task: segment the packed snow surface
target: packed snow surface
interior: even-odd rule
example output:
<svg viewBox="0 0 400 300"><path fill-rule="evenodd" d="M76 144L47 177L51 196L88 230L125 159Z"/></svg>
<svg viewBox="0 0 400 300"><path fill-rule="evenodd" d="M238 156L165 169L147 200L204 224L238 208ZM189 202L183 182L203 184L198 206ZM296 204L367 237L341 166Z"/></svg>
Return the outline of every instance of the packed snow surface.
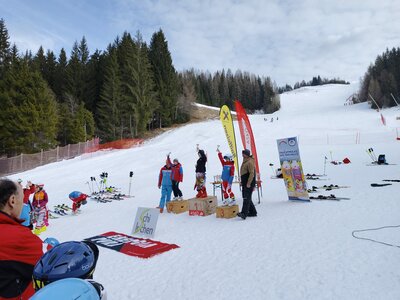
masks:
<svg viewBox="0 0 400 300"><path fill-rule="evenodd" d="M346 99L359 88L356 84L303 88L281 95L281 109L273 114L249 116L255 136L263 185L261 203L256 206L258 218L217 219L214 215L202 217L164 213L159 216L154 240L176 244L181 247L147 259L132 257L102 247L94 278L106 287L109 299L369 299L400 299L400 248L353 238L352 231L400 224L400 182L384 187L371 187L370 183L383 183L383 179L400 179L400 141L396 139L396 127L400 127L400 110L396 108L382 110L388 126L382 125L379 113L369 108L367 103L346 105ZM101 152L51 164L9 177L44 183L49 196L49 207L63 203L71 205L68 194L75 189L89 194L90 177L108 172L109 184L120 188L128 194L129 171L134 171L131 194L136 196L127 200L101 204L91 199L78 216L67 216L52 220L48 230L39 237L55 237L61 241L78 240L112 231L130 234L138 207L157 207L161 195L157 183L160 168L164 165L167 153L172 152L171 158L178 158L183 165L184 179L181 188L186 199L194 197L193 185L195 180L194 168L197 158L196 143L208 153L207 176L207 192L212 195L212 177L222 173L216 150L218 144L223 154L229 150L221 123L214 120L184 126L167 132L134 149ZM270 179L279 163L276 139L298 136L301 157L305 173L323 174L326 156L326 181L308 181L309 187L333 184L344 185L350 187L321 193L352 198L348 200L336 201L289 202L282 179ZM400 227L357 233L360 236L400 246ZM367 166L372 161L365 150L373 148L376 155L385 154L388 162L395 165ZM350 158L351 164L332 165L329 160L342 161L345 157ZM239 129L235 121L238 150L242 150ZM237 184L233 188L241 208L241 193ZM259 202L255 191L252 201Z"/></svg>

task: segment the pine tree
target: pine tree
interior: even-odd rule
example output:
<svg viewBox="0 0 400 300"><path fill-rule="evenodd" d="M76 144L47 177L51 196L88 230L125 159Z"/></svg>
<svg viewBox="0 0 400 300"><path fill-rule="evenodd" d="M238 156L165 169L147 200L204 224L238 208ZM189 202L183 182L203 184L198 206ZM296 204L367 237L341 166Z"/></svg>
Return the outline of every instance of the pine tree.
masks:
<svg viewBox="0 0 400 300"><path fill-rule="evenodd" d="M5 68L9 66L10 60L10 56L11 52L9 38L8 31L6 27L4 19L1 18L0 21L0 75L1 75Z"/></svg>
<svg viewBox="0 0 400 300"><path fill-rule="evenodd" d="M53 86L53 90L55 93L59 102L63 102L64 97L67 91L67 87L68 83L67 74L68 73L67 69L67 65L68 63L66 53L64 49L62 48L60 52L58 60L56 64L55 74L55 78Z"/></svg>
<svg viewBox="0 0 400 300"><path fill-rule="evenodd" d="M119 137L120 115L120 110L122 98L121 85L121 81L119 77L120 72L117 57L117 50L109 46L108 54L105 59L105 70L104 83L100 95L100 99L97 105L97 124L100 136L101 136L103 141L110 141L115 140Z"/></svg>
<svg viewBox="0 0 400 300"><path fill-rule="evenodd" d="M134 113L134 136L141 136L146 130L147 126L151 121L154 113L158 107L158 104L156 98L156 94L154 90L155 87L152 74L152 69L150 61L149 61L147 45L143 42L141 34L138 31L135 38L135 42L137 51L133 63L133 72L134 85L128 87L130 93L133 97L134 101L130 106Z"/></svg>
<svg viewBox="0 0 400 300"><path fill-rule="evenodd" d="M12 155L18 154L22 152L27 153L37 152L43 149L53 148L56 144L57 121L58 121L56 101L52 92L45 81L37 71L31 71L26 63L22 62L17 65L13 66L0 82L0 101L2 108L0 111L0 142L3 152Z"/></svg>
<svg viewBox="0 0 400 300"><path fill-rule="evenodd" d="M33 66L36 71L40 72L40 74L44 77L45 70L46 66L46 58L44 52L44 50L42 46L40 46L38 51L34 58L33 59Z"/></svg>
<svg viewBox="0 0 400 300"><path fill-rule="evenodd" d="M178 81L177 74L173 65L171 55L168 48L168 44L161 28L159 31L153 34L149 48L149 58L151 65L152 72L154 76L155 87L157 92L157 101L159 104L157 111L158 118L160 122L161 126L169 126L178 118L175 114L176 110L178 91Z"/></svg>

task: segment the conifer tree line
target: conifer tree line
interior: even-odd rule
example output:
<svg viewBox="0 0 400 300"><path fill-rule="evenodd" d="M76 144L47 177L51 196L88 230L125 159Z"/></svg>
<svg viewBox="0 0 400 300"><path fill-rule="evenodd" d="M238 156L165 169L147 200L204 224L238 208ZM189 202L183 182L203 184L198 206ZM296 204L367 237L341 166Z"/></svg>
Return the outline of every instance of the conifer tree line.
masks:
<svg viewBox="0 0 400 300"><path fill-rule="evenodd" d="M300 82L296 82L293 87L291 85L287 84L283 87L279 87L278 90L279 94L296 89L307 86L316 86L328 84L348 84L350 83L345 81L339 78L327 79L329 78L321 78L319 74L318 76L314 76L311 81L305 82L307 81L303 80Z"/></svg>
<svg viewBox="0 0 400 300"><path fill-rule="evenodd" d="M225 104L232 109L234 100L239 100L242 104L249 112L260 111L268 114L280 109L280 100L275 83L273 83L269 77L264 78L250 73L237 70L234 75L230 69L215 72L213 75L208 72L200 72L193 70L183 72L182 76L190 80L194 86L196 96L196 102L204 104L219 107Z"/></svg>
<svg viewBox="0 0 400 300"><path fill-rule="evenodd" d="M96 50L91 54L85 37L74 43L70 55L63 48L57 54L50 50L45 50L41 46L35 54L30 50L20 54L16 45L11 45L5 21L0 18L0 155L17 155L21 153L32 153L72 143L82 142L98 135L102 142L143 136L147 131L189 121L190 117L191 103L195 101L216 106L227 104L232 108L232 100L239 99L248 110L262 110L272 112L279 108L279 97L274 86L269 78L264 79L248 73L224 71L214 74L186 71L180 73L175 70L164 33L161 29L153 34L149 45L144 41L139 31L133 36L127 32L116 38L104 51Z"/></svg>
<svg viewBox="0 0 400 300"><path fill-rule="evenodd" d="M382 55L378 55L373 65L370 65L362 80L358 96L361 103L370 100L370 94L380 107L389 107L396 106L396 102L400 103L400 48L393 48L390 50L387 49ZM371 107L375 109L377 108L375 103L371 100ZM395 101L393 97L397 100Z"/></svg>

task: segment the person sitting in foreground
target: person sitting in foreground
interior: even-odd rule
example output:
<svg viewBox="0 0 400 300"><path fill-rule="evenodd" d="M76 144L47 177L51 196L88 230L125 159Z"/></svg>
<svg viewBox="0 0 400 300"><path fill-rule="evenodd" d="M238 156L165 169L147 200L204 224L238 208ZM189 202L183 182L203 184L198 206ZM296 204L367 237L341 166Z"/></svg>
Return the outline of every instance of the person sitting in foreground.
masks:
<svg viewBox="0 0 400 300"><path fill-rule="evenodd" d="M23 220L19 219L22 210L24 194L21 186L15 182L8 179L0 179L0 230L1 234L0 243L0 299L17 299L21 300L29 299L34 293L32 281L33 268L42 255L42 242L40 238L33 234L29 228L22 225Z"/></svg>

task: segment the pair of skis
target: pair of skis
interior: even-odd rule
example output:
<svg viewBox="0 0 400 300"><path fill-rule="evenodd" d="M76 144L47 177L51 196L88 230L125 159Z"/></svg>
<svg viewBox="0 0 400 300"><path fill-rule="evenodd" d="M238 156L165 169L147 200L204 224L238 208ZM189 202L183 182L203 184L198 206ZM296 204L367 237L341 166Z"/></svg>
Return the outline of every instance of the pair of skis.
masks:
<svg viewBox="0 0 400 300"><path fill-rule="evenodd" d="M344 200L350 200L350 198L342 197L337 197L333 194L329 194L331 195L326 195L310 196L311 201L312 200L333 200L337 201Z"/></svg>
<svg viewBox="0 0 400 300"><path fill-rule="evenodd" d="M49 217L53 219L57 218L59 218L54 215L57 215L62 216L69 215L68 211L69 212L72 211L72 208L67 205L63 204L59 205L54 206L53 210L49 210Z"/></svg>
<svg viewBox="0 0 400 300"><path fill-rule="evenodd" d="M346 188L350 188L350 186L344 186L329 184L331 185L316 186L312 186L312 188L307 190L309 193L318 192L319 189L325 189L323 190L328 191L336 189Z"/></svg>

